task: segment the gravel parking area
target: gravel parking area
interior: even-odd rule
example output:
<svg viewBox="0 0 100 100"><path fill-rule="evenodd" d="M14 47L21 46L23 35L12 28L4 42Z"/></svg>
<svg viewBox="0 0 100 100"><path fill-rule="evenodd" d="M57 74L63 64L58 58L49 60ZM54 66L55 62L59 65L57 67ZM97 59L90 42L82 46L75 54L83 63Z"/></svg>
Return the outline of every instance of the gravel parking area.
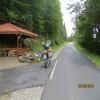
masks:
<svg viewBox="0 0 100 100"><path fill-rule="evenodd" d="M9 100L40 100L41 98L41 97L44 87L34 87L36 88L31 88L19 90L12 93L11 94L11 99Z"/></svg>
<svg viewBox="0 0 100 100"><path fill-rule="evenodd" d="M42 93L44 89L44 87L33 87L35 88L30 88L22 89L18 90L6 95L0 96L0 100L40 100L41 98Z"/></svg>
<svg viewBox="0 0 100 100"><path fill-rule="evenodd" d="M9 69L19 67L26 65L28 64L26 63L22 63L18 62L17 58L15 57L0 57L0 70L7 69Z"/></svg>

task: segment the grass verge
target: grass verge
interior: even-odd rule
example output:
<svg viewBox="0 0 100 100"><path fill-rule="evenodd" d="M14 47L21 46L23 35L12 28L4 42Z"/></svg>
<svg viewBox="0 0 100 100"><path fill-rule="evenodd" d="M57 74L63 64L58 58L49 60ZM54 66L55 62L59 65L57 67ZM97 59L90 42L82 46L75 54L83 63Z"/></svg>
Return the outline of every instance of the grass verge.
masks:
<svg viewBox="0 0 100 100"><path fill-rule="evenodd" d="M62 51L60 50L63 49L64 46L66 46L67 42L68 41L64 41L62 44L53 46L53 48L52 48L54 51L54 53Z"/></svg>
<svg viewBox="0 0 100 100"><path fill-rule="evenodd" d="M43 50L42 41L39 39L34 39L33 41L29 40L26 40L25 42L26 46L33 49L33 53L36 53ZM51 48L55 51L53 52L56 52L63 48L67 43L67 41L62 42L61 44L52 46Z"/></svg>
<svg viewBox="0 0 100 100"><path fill-rule="evenodd" d="M75 43L75 47L83 54L92 62L96 65L97 68L100 68L100 56L97 55L90 52L77 43Z"/></svg>

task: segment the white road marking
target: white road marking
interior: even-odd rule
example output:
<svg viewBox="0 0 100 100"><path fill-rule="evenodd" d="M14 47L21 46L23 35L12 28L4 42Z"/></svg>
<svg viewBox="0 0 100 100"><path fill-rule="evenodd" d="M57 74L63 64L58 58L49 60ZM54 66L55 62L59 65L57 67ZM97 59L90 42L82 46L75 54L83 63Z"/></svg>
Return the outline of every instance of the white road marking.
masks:
<svg viewBox="0 0 100 100"><path fill-rule="evenodd" d="M58 61L56 59L56 62L52 71L50 76L50 80L52 80L54 73L56 66Z"/></svg>

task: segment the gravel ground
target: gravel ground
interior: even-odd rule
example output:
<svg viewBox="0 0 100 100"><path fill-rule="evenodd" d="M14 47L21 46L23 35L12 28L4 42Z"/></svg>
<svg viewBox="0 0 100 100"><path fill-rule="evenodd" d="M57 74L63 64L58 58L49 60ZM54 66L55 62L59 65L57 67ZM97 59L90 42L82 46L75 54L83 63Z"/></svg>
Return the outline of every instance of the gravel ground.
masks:
<svg viewBox="0 0 100 100"><path fill-rule="evenodd" d="M44 87L33 87L35 88L30 88L22 89L18 90L6 95L0 96L0 100L40 100L41 98L42 92L43 94Z"/></svg>
<svg viewBox="0 0 100 100"><path fill-rule="evenodd" d="M17 58L15 57L0 57L0 70L7 69L9 69L23 66L27 65L27 63L22 63L18 62Z"/></svg>

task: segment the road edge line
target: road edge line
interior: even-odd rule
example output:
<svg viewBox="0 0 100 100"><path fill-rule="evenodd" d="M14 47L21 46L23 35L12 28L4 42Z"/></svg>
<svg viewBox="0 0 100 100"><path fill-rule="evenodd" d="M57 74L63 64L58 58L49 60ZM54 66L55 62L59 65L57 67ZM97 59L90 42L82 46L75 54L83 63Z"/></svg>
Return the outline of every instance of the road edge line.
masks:
<svg viewBox="0 0 100 100"><path fill-rule="evenodd" d="M58 62L56 59L56 61L52 71L50 76L50 80L52 80L54 73L56 66Z"/></svg>

